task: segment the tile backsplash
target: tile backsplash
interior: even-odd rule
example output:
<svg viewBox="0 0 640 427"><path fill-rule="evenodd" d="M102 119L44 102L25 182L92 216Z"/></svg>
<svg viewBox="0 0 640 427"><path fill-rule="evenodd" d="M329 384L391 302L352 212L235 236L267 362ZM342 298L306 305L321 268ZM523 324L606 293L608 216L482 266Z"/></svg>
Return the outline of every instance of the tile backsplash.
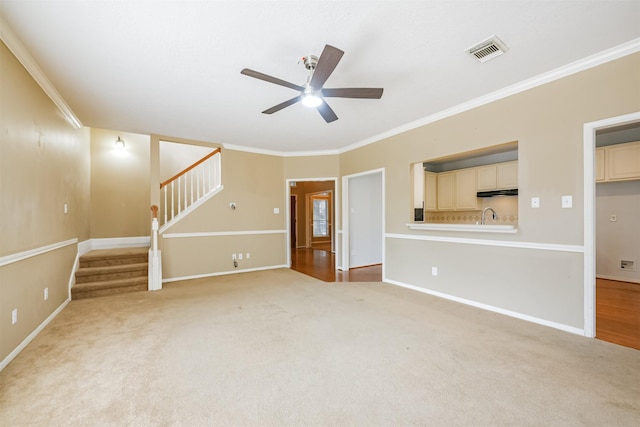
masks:
<svg viewBox="0 0 640 427"><path fill-rule="evenodd" d="M425 216L424 221L430 223L476 224L481 222L482 210L488 206L494 209L498 217L496 221L493 220L490 213L486 214L485 224L517 225L518 221L518 197L511 197L494 197L481 199L481 207L475 211L447 211L425 212Z"/></svg>

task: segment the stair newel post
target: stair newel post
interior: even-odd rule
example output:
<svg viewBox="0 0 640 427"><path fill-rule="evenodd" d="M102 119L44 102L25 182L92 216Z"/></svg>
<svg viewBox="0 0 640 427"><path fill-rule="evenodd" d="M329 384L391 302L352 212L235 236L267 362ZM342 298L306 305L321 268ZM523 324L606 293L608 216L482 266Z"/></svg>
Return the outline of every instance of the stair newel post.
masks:
<svg viewBox="0 0 640 427"><path fill-rule="evenodd" d="M162 276L160 252L158 250L158 232L159 228L158 221L158 205L151 205L152 217L152 248L149 254L149 281L148 288L150 291L154 290L158 290L162 288Z"/></svg>

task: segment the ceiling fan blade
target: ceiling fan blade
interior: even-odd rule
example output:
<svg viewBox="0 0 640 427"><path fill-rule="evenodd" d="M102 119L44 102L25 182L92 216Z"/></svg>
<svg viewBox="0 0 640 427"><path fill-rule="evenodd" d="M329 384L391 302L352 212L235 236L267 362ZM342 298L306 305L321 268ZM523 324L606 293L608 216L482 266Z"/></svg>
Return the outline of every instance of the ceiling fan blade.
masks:
<svg viewBox="0 0 640 427"><path fill-rule="evenodd" d="M301 95L298 96L293 98L279 104L268 109L263 111L262 113L265 114L272 114L283 109L300 101L302 97Z"/></svg>
<svg viewBox="0 0 640 427"><path fill-rule="evenodd" d="M302 92L304 91L304 88L300 86L260 72L246 68L241 71L241 74L268 82L286 87Z"/></svg>
<svg viewBox="0 0 640 427"><path fill-rule="evenodd" d="M353 98L376 99L380 99L383 93L383 88L336 88L334 89L322 89L322 95L325 97L332 97Z"/></svg>
<svg viewBox="0 0 640 427"><path fill-rule="evenodd" d="M321 88L334 70L344 54L345 53L341 50L326 44L319 58L311 80L310 85L316 90Z"/></svg>
<svg viewBox="0 0 640 427"><path fill-rule="evenodd" d="M323 101L318 107L316 107L319 112L324 119L327 123L330 123L338 119L337 115L335 113L327 103Z"/></svg>

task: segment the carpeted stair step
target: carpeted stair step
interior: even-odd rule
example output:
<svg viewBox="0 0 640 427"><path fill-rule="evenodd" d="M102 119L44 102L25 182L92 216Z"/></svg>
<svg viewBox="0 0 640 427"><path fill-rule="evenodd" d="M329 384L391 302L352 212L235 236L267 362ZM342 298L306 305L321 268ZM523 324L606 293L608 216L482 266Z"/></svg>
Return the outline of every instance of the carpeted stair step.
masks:
<svg viewBox="0 0 640 427"><path fill-rule="evenodd" d="M76 284L100 281L105 281L130 278L148 276L148 263L144 263L130 264L126 264L102 267L97 267L81 268L76 271Z"/></svg>
<svg viewBox="0 0 640 427"><path fill-rule="evenodd" d="M103 296L126 292L148 290L148 248L128 248L93 250L82 256L79 261L80 266L75 275L76 279L72 291L72 299L76 299Z"/></svg>
<svg viewBox="0 0 640 427"><path fill-rule="evenodd" d="M78 299L96 297L118 294L127 292L144 291L148 290L148 277L140 277L102 281L97 282L77 283L72 289L72 299Z"/></svg>
<svg viewBox="0 0 640 427"><path fill-rule="evenodd" d="M96 267L100 267L133 263L141 263L148 262L148 248L137 248L94 250L84 255L80 258L80 268Z"/></svg>

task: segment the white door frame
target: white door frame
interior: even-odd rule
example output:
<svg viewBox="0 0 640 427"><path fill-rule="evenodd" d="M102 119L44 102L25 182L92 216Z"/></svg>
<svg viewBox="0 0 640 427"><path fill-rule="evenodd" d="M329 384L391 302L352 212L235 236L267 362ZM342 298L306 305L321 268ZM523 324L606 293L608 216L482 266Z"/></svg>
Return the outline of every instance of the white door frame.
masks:
<svg viewBox="0 0 640 427"><path fill-rule="evenodd" d="M584 335L591 338L595 337L595 284L596 274L595 270L596 260L595 231L595 153L596 131L608 128L615 127L640 121L640 112L628 114L591 122L585 123L583 129L584 181L584 294Z"/></svg>
<svg viewBox="0 0 640 427"><path fill-rule="evenodd" d="M338 177L319 177L317 178L289 178L285 180L285 187L286 185L285 193L286 227L286 254L287 264L291 267L291 257L290 238L291 240L290 232L290 212L291 208L290 204L291 188L291 182L307 182L330 181L334 181L333 219L337 218L339 205L338 198L339 194L338 183ZM340 259L340 249L337 244L335 248L336 254L336 259ZM336 236L337 234L335 230L336 226L332 228L332 241L335 242Z"/></svg>
<svg viewBox="0 0 640 427"><path fill-rule="evenodd" d="M385 248L386 244L385 239L386 222L385 215L386 198L385 191L385 168L380 168L350 175L342 176L342 239L341 243L342 253L342 258L335 257L342 260L341 265L337 268L347 272L350 267L350 261L349 222L350 214L349 195L350 179L358 177L380 173L382 174L381 186L382 202L381 204L382 214L382 279L386 278L385 271Z"/></svg>

